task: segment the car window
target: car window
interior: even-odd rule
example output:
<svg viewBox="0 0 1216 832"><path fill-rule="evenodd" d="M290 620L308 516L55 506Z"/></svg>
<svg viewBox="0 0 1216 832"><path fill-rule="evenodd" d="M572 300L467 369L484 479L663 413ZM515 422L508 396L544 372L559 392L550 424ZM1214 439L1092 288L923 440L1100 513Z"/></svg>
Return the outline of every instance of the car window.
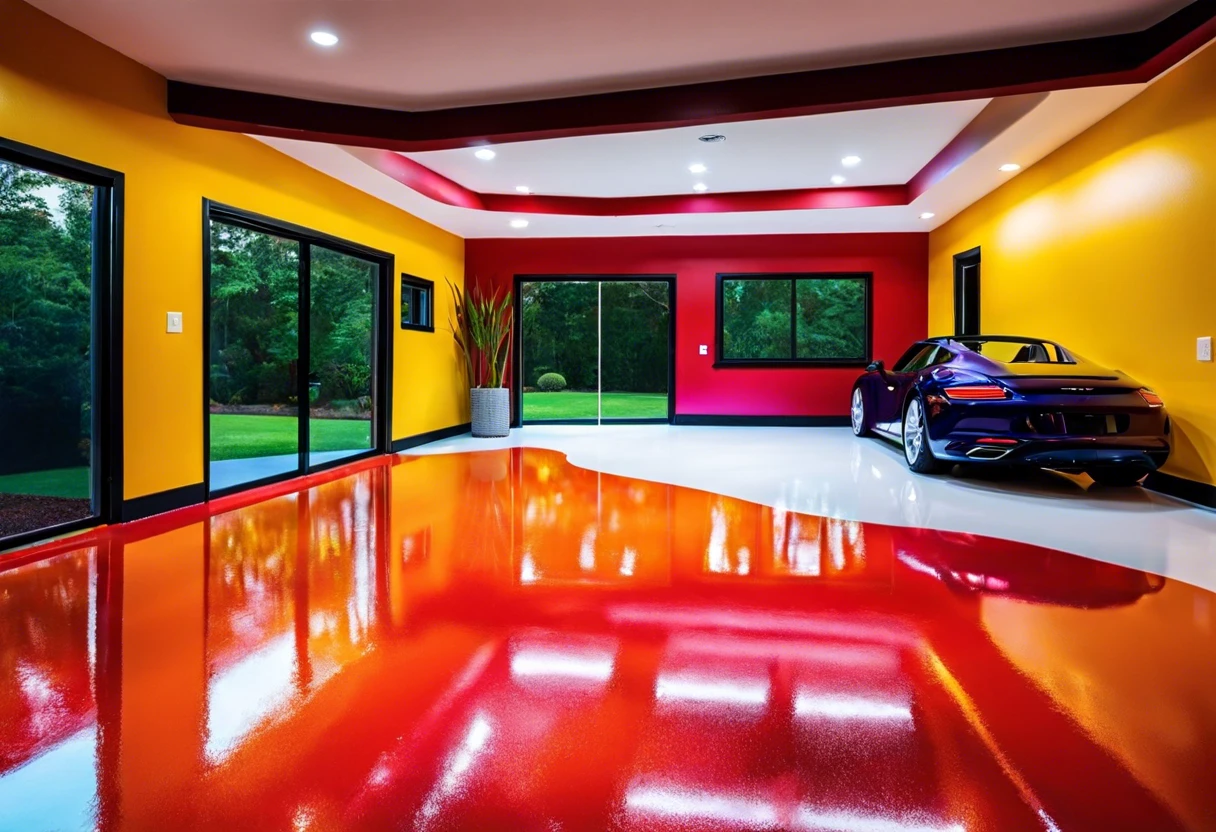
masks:
<svg viewBox="0 0 1216 832"><path fill-rule="evenodd" d="M900 359L893 368L893 372L908 372L925 367L925 363L919 363L919 365L914 367L919 362L927 358L938 347L930 344L917 344L908 350Z"/></svg>
<svg viewBox="0 0 1216 832"><path fill-rule="evenodd" d="M910 363L900 371L910 373L919 371L937 362L935 360L938 354L946 352L936 345L929 345L914 357Z"/></svg>
<svg viewBox="0 0 1216 832"><path fill-rule="evenodd" d="M939 347L937 353L932 357L927 366L934 366L947 363L955 357L953 353L943 347Z"/></svg>

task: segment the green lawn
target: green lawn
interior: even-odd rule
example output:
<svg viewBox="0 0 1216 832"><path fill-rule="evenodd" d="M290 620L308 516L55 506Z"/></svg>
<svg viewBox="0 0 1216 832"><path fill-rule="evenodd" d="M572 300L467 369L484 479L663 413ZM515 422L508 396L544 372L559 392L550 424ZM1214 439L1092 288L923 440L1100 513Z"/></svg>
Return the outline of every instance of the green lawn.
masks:
<svg viewBox="0 0 1216 832"><path fill-rule="evenodd" d="M211 414L210 421L211 460L215 461L290 454L298 452L298 424L296 416L282 416ZM312 451L318 452L365 449L370 448L371 421L361 420L311 420L310 425Z"/></svg>
<svg viewBox="0 0 1216 832"><path fill-rule="evenodd" d="M564 391L553 393L524 393L523 398L523 417L525 422L533 420L596 419L598 412L598 394L593 392L580 392ZM655 418L666 419L668 415L668 397L664 394L614 393L603 393L603 416L605 420L616 418Z"/></svg>
<svg viewBox="0 0 1216 832"><path fill-rule="evenodd" d="M76 468L58 469L0 476L0 493L87 499L90 495L89 469L85 466Z"/></svg>

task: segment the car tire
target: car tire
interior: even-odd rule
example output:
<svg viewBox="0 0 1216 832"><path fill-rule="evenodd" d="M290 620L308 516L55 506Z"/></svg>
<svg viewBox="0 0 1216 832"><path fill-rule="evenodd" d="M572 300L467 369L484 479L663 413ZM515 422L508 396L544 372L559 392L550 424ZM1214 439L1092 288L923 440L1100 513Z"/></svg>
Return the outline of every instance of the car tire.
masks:
<svg viewBox="0 0 1216 832"><path fill-rule="evenodd" d="M853 391L851 399L850 419L853 433L858 437L867 437L871 435L871 431L868 419L868 415L865 411L864 400L864 395L860 386L856 386Z"/></svg>
<svg viewBox="0 0 1216 832"><path fill-rule="evenodd" d="M1106 487L1135 487L1147 475L1143 469L1135 468L1101 468L1087 471L1096 484Z"/></svg>
<svg viewBox="0 0 1216 832"><path fill-rule="evenodd" d="M914 472L928 474L937 473L944 469L942 463L934 457L929 443L923 403L917 395L907 403L904 414L902 437L904 445L905 457L909 467Z"/></svg>

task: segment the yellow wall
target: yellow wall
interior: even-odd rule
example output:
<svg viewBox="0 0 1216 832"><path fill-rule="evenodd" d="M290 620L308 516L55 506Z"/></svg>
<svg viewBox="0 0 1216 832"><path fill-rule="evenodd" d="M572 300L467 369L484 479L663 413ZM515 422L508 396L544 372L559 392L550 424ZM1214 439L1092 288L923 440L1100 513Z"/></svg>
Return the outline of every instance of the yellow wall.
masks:
<svg viewBox="0 0 1216 832"><path fill-rule="evenodd" d="M436 320L441 329L433 334L394 329L393 437L401 438L467 421L466 398L451 337L442 330L450 302L444 277L463 282L464 243L459 238L309 168L248 137L176 125L165 114L165 79L17 0L0 0L0 136L123 172L126 176L125 243L125 496L131 498L202 482L204 459L202 417L202 198L206 197L393 253L397 269L436 281ZM184 312L185 334L165 334L165 312ZM394 312L397 316L400 287L396 284Z"/></svg>
<svg viewBox="0 0 1216 832"><path fill-rule="evenodd" d="M1216 364L1196 362L1196 337L1216 335L1216 48L1209 48L1163 78L1119 110L930 234L930 331L947 332L953 329L952 255L982 245L981 312L984 331L1053 338L1096 362L1123 370L1163 395L1175 422L1174 450L1164 471L1204 483L1216 483Z"/></svg>

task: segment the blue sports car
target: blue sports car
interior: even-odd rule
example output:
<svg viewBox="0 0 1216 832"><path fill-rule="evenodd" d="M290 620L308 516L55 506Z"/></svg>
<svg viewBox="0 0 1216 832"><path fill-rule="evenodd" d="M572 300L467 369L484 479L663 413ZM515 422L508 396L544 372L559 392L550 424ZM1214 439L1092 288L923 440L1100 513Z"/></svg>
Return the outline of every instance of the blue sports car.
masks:
<svg viewBox="0 0 1216 832"><path fill-rule="evenodd" d="M1122 373L1093 364L1048 340L1007 336L959 336L928 339L912 346L890 370L877 360L856 383L851 398L851 425L857 437L877 433L902 442L910 469L931 474L957 463L1034 467L1089 474L1100 485L1131 486L1162 465L1170 453L1170 422L1161 397Z"/></svg>

